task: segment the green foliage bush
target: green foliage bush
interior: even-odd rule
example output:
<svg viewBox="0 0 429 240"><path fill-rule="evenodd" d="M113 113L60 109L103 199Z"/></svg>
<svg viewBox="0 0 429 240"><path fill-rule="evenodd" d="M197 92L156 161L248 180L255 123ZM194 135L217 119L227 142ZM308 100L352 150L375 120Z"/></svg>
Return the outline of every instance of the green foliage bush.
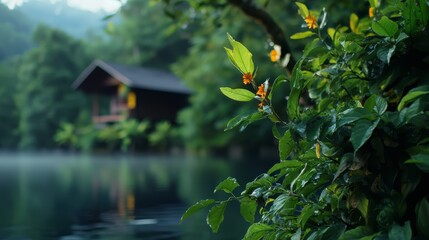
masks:
<svg viewBox="0 0 429 240"><path fill-rule="evenodd" d="M48 27L40 24L33 33L33 38L34 42L37 46L26 53L19 61L16 71L15 79L10 79L15 88L14 98L9 100L14 101L17 115L18 128L16 132L19 137L19 147L22 149L47 149L55 146L53 137L61 122L78 122L85 113L80 106L86 106L88 98L80 93L71 90L70 86L75 79L76 75L88 62L87 56L83 50L82 42L74 39L62 31ZM9 125L10 129L15 126Z"/></svg>
<svg viewBox="0 0 429 240"><path fill-rule="evenodd" d="M63 123L55 135L55 140L57 144L80 150L89 151L97 149L103 149L112 151L119 149L124 152L129 151L142 150L146 150L150 147L162 151L167 150L168 147L179 146L177 128L167 121L158 122L154 126L147 120L139 121L135 119L127 119L119 122L104 126L87 125L81 126L69 123Z"/></svg>
<svg viewBox="0 0 429 240"><path fill-rule="evenodd" d="M230 60L249 82L244 88L221 87L222 93L233 100L244 102L257 100L259 109L252 114L235 117L228 122L227 129L238 127L242 129L253 122L263 119L271 119L273 136L278 140L280 162L251 182L246 183L240 194L237 190L241 186L235 178L227 178L216 187L215 192L222 191L230 195L228 199L219 201L212 199L203 200L190 207L183 216L182 221L199 210L211 206L206 221L213 231L217 232L224 218L224 212L231 201L239 201L240 213L250 226L243 239L429 239L429 190L426 185L429 179L429 96L429 74L427 70L429 62L428 21L429 17L428 2L421 0L385 1L370 0L369 17L351 14L349 27L326 28L327 12L309 10L305 4L296 3L306 31L292 35L293 39L311 38L290 74L278 77L273 81L261 81L256 75L251 53L245 46L228 36L232 48L225 49ZM282 89L291 88L281 105L272 105L272 100Z"/></svg>
<svg viewBox="0 0 429 240"><path fill-rule="evenodd" d="M157 147L161 149L165 149L167 146L171 144L171 141L174 133L172 125L167 121L164 121L157 123L153 132L148 135L148 140L151 146L153 146Z"/></svg>

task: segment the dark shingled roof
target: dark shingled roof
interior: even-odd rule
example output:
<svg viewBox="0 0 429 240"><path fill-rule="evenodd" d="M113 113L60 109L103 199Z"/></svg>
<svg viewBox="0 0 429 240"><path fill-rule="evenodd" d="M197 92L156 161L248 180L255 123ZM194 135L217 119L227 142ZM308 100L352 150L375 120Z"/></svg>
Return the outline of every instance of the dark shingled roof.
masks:
<svg viewBox="0 0 429 240"><path fill-rule="evenodd" d="M183 85L182 81L172 74L161 70L123 65L114 63L107 63L100 60L95 60L85 69L72 85L73 89L80 89L87 90L84 83L87 81L94 83L98 79L95 79L100 69L103 71L106 77L106 73L129 87L150 90L168 92L185 94L189 94L192 92Z"/></svg>

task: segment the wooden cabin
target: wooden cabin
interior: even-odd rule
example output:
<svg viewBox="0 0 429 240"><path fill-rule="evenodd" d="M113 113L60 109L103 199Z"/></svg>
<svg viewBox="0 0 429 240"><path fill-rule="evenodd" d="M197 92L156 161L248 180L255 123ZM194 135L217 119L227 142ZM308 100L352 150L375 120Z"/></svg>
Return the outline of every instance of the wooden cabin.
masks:
<svg viewBox="0 0 429 240"><path fill-rule="evenodd" d="M92 95L92 116L93 122L98 124L115 122L129 118L146 119L153 121L167 120L168 121L175 121L178 111L187 106L190 90L186 88L180 80L172 74L162 70L120 65L122 64L107 63L100 60L95 60L79 76L72 85L74 89L80 90Z"/></svg>

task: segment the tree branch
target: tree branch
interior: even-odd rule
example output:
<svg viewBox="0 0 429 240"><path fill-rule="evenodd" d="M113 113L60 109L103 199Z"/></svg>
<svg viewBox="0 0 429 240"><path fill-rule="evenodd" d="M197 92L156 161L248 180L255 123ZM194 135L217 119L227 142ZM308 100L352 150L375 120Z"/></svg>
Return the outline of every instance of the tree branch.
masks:
<svg viewBox="0 0 429 240"><path fill-rule="evenodd" d="M291 72L296 62L292 55L290 46L286 39L283 31L270 15L265 11L261 9L256 6L249 0L227 0L230 4L238 8L247 15L259 23L263 25L270 37L273 42L281 47L281 58L285 57L288 52L291 56L288 64L286 67L289 72Z"/></svg>

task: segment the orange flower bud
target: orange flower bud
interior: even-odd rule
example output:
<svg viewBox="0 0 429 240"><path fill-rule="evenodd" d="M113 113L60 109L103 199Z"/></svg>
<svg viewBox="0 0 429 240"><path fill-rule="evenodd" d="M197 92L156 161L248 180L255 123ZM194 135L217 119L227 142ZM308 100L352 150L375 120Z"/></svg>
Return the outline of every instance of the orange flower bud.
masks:
<svg viewBox="0 0 429 240"><path fill-rule="evenodd" d="M321 156L321 151L320 147L321 147L319 143L316 143L315 148L316 146L316 156L319 160Z"/></svg>
<svg viewBox="0 0 429 240"><path fill-rule="evenodd" d="M374 17L375 12L375 8L374 7L370 7L369 10L369 17L372 17L370 18Z"/></svg>
<svg viewBox="0 0 429 240"><path fill-rule="evenodd" d="M245 73L244 75L243 73L242 80L243 78L243 83L246 85L251 83L253 79L253 77L252 73Z"/></svg>

